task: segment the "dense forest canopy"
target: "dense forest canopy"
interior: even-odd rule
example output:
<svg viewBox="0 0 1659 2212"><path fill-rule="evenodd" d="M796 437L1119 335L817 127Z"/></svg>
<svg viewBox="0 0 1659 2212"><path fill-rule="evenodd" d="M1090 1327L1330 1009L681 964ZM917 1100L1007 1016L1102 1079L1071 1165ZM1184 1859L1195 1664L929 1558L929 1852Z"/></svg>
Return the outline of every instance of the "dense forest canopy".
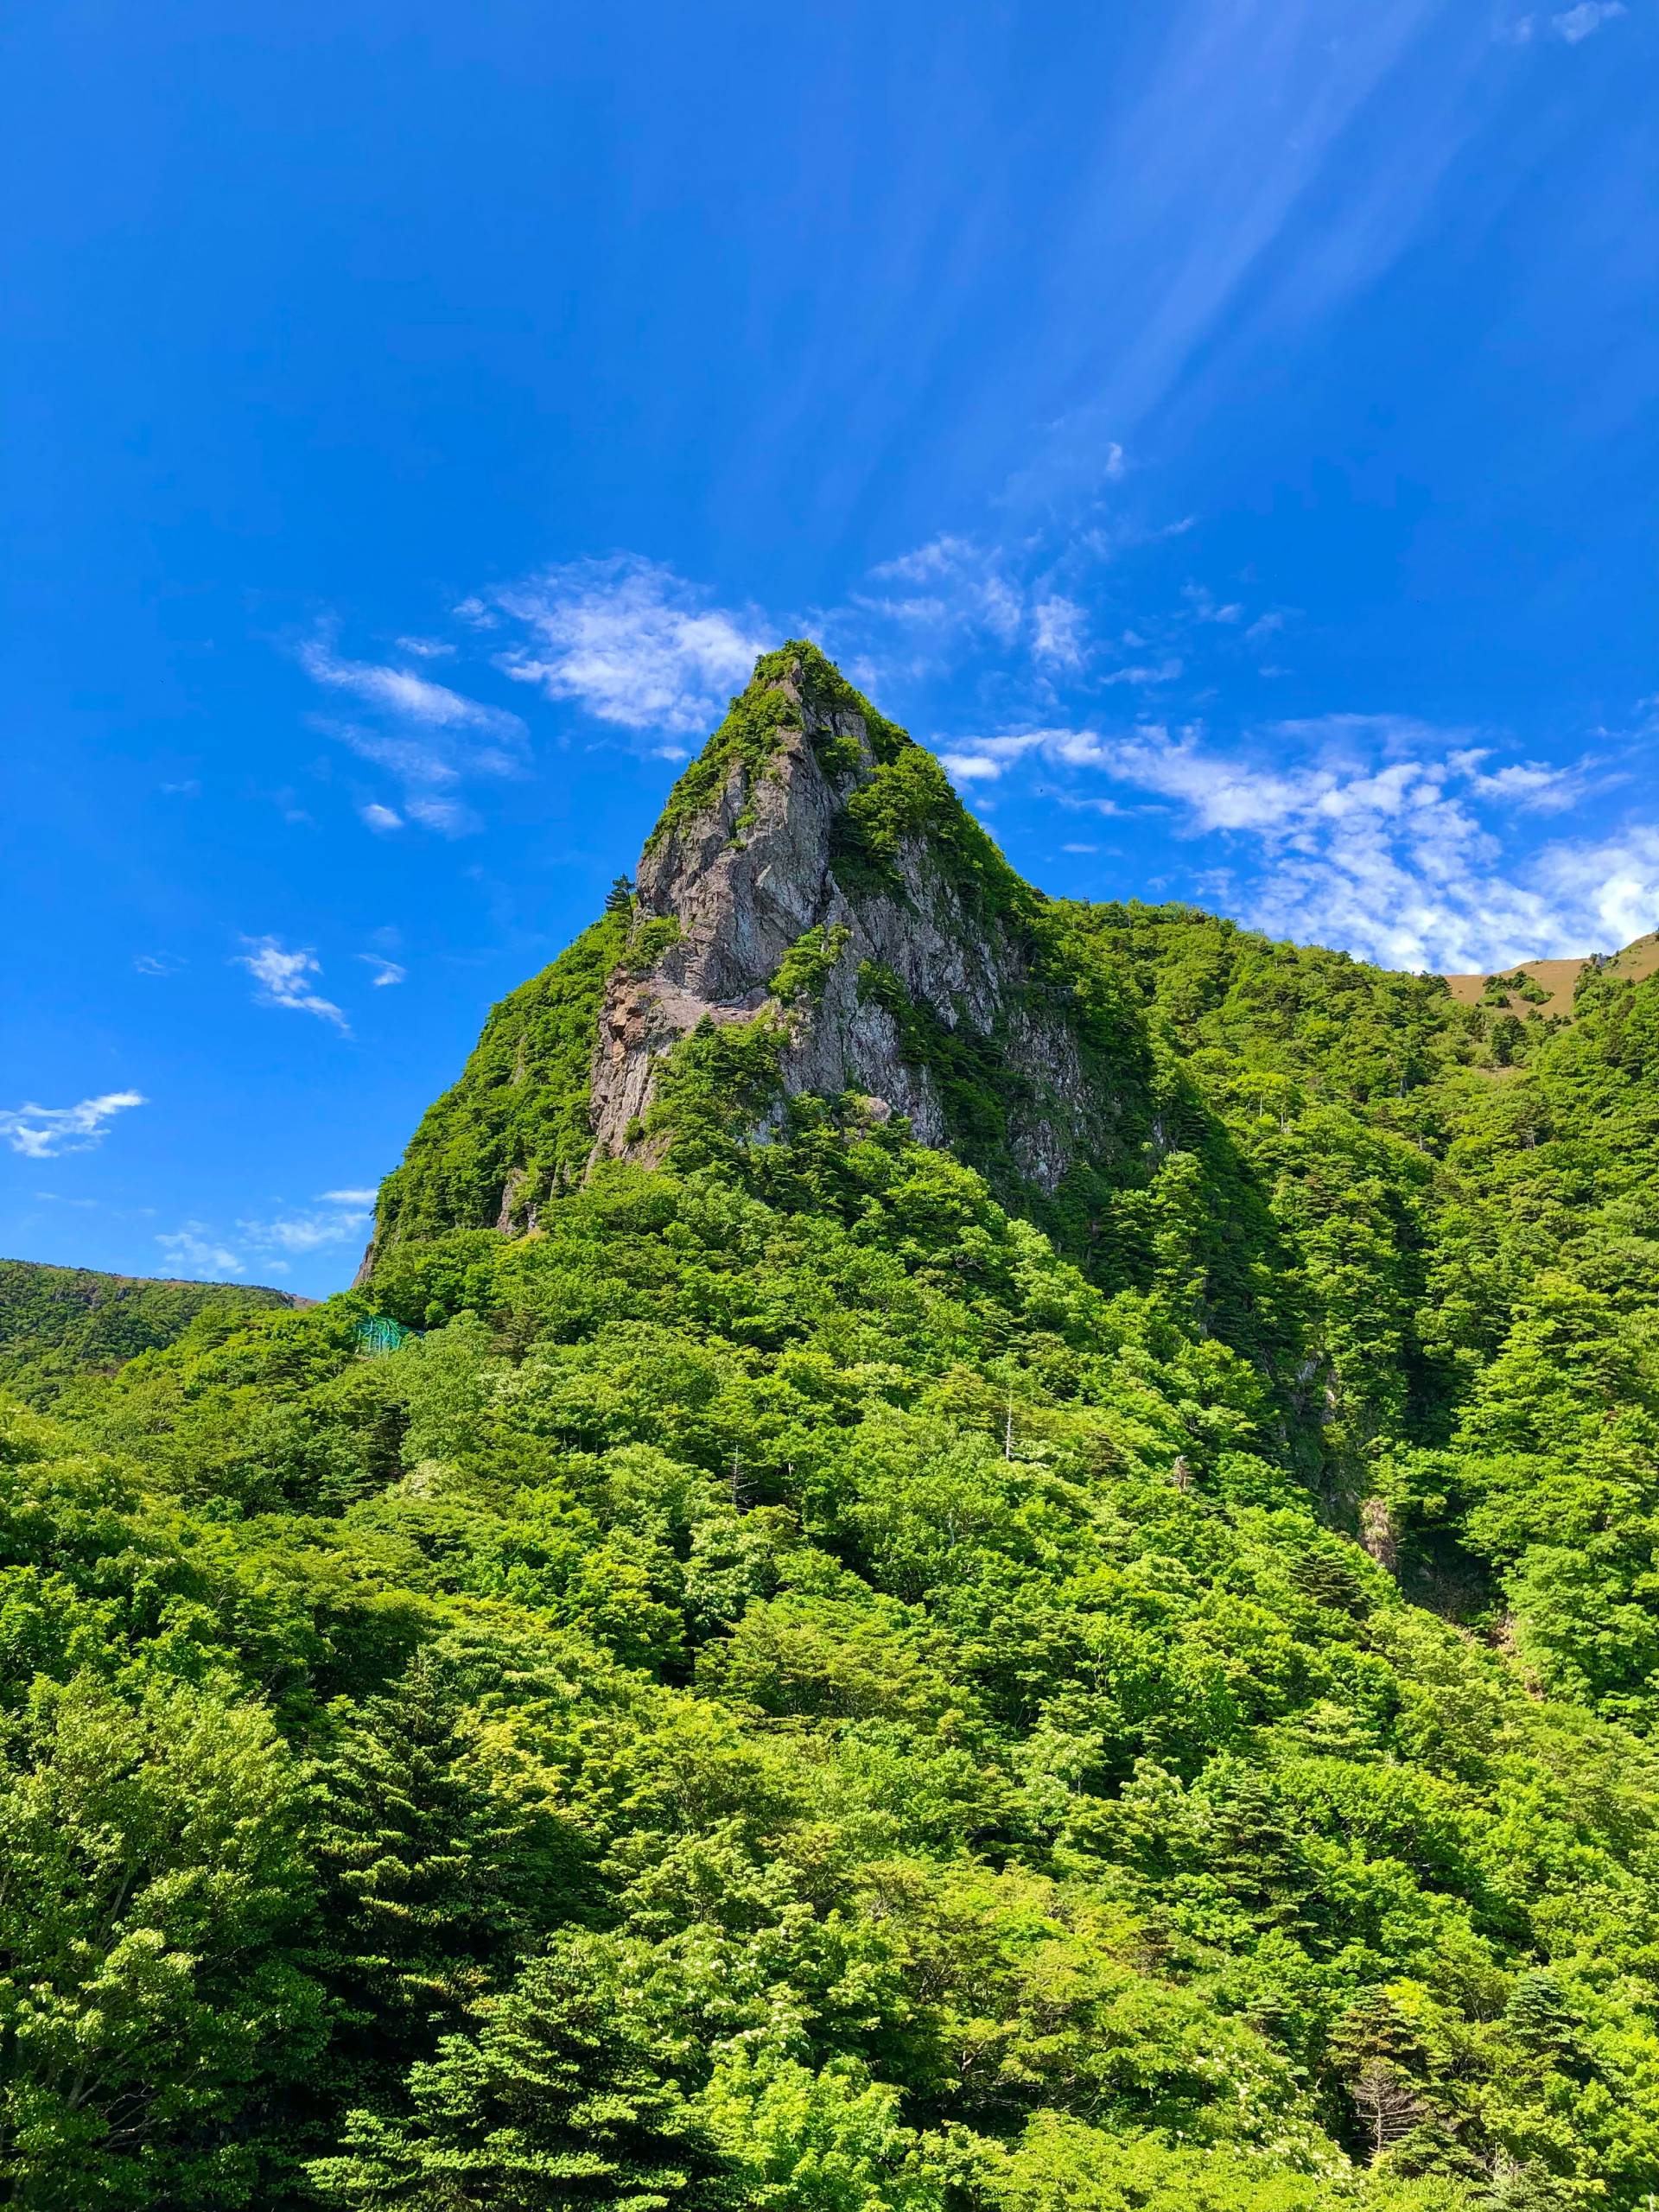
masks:
<svg viewBox="0 0 1659 2212"><path fill-rule="evenodd" d="M954 836L1001 928L1026 931L1033 990L1072 994L1092 1079L1117 1085L1122 1141L1046 1194L1020 1183L998 1145L1022 1076L912 1008L903 1034L949 1090L952 1145L930 1149L857 1096L775 1096L777 1029L835 951L808 943L759 1014L677 1046L651 1110L655 1166L587 1160L583 1084L605 977L640 951L628 887L564 958L506 1001L388 1185L371 1279L312 1312L203 1307L177 1339L58 1386L49 1414L13 1402L0 1429L1 2169L18 2204L108 2208L772 2208L785 2212L1446 2212L1649 2205L1659 2165L1659 983L1586 969L1567 1020L1257 937L1187 908L1050 902L1020 887L893 733L864 816L913 841ZM508 1174L537 1197L531 1234L493 1225Z"/></svg>

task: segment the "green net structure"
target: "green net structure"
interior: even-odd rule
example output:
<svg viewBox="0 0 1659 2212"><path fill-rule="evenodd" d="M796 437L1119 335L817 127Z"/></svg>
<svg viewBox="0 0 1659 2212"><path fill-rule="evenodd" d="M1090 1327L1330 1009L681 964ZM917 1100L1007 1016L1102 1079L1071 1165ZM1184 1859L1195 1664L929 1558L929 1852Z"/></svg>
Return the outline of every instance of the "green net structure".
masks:
<svg viewBox="0 0 1659 2212"><path fill-rule="evenodd" d="M394 1351L414 1332L390 1317L376 1315L366 1319L359 1325L356 1332L357 1344L364 1353L371 1357L378 1357Z"/></svg>

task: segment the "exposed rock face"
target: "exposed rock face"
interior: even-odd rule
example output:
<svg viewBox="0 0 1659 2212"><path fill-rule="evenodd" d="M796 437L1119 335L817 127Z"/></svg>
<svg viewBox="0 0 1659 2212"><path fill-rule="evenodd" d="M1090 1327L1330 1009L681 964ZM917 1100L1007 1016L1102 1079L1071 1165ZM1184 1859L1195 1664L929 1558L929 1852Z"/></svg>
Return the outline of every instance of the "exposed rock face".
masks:
<svg viewBox="0 0 1659 2212"><path fill-rule="evenodd" d="M709 1158L708 1142L779 1128L791 1097L807 1093L838 1103L850 1125L903 1118L921 1142L956 1151L1007 1205L1079 1243L1096 1237L1114 1192L1163 1148L1139 1005L1095 955L1075 916L1020 880L959 802L937 762L854 690L815 645L798 640L760 658L752 683L677 785L639 863L634 895L618 899L552 963L494 1007L458 1081L426 1110L398 1167L385 1179L358 1285L366 1285L393 1247L464 1228L518 1235L607 1157L654 1166L682 1140L687 1161ZM757 1026L728 1051L677 1050L703 1027Z"/></svg>
<svg viewBox="0 0 1659 2212"><path fill-rule="evenodd" d="M893 887L843 889L832 864L847 798L872 779L876 766L863 715L817 703L795 672L781 686L798 707L802 726L781 730L778 752L758 775L736 759L711 804L660 830L639 864L636 904L641 924L672 918L681 934L643 975L620 969L611 980L601 1015L590 1080L595 1154L651 1162L657 1148L642 1130L664 1054L707 1018L716 1024L750 1020L769 1004L769 987L792 945L815 927L839 950L819 996L777 1009L789 1028L781 1063L785 1093L865 1093L876 1118L904 1114L922 1142L949 1142L947 1103L935 1073L905 1048L895 1015L859 985L865 963L876 963L896 976L910 1002L944 1027L990 1040L1020 1071L1028 1103L1015 1110L1007 1136L1014 1167L1046 1193L1057 1186L1080 1144L1098 1135L1108 1103L1091 1099L1069 1007L1033 987L1029 956L1013 929L969 912L963 894L925 837L904 842L893 865Z"/></svg>

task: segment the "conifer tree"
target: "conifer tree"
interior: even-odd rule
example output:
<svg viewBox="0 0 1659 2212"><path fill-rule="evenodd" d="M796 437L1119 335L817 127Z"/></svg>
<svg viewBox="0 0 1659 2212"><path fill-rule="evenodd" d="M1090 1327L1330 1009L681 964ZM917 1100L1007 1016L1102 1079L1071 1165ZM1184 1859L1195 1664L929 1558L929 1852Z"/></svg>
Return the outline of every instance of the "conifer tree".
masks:
<svg viewBox="0 0 1659 2212"><path fill-rule="evenodd" d="M343 2154L314 2162L310 2176L325 2201L361 2212L448 2212L455 2206L502 2207L502 2212L555 2212L556 2208L599 2207L615 2212L713 2212L721 2166L688 2098L668 2069L667 2038L639 1980L639 1955L612 1939L566 1934L527 1967L512 1990L480 2005L477 2033L445 2038L434 2059L410 2069L407 2105L389 2113L361 2109L346 2116Z"/></svg>

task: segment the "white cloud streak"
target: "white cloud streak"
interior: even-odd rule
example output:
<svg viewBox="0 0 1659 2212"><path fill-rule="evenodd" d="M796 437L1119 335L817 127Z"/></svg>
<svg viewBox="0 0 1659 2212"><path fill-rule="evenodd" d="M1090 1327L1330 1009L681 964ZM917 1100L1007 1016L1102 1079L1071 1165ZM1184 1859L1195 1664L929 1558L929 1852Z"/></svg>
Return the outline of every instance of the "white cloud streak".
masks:
<svg viewBox="0 0 1659 2212"><path fill-rule="evenodd" d="M512 741L522 737L524 726L518 715L486 705L412 672L390 666L340 659L322 641L314 639L301 648L300 660L307 673L322 686L346 691L363 702L406 721L429 729L485 733Z"/></svg>
<svg viewBox="0 0 1659 2212"><path fill-rule="evenodd" d="M524 583L494 594L494 608L528 632L527 641L504 650L497 664L510 676L613 727L676 737L701 734L723 713L728 696L747 681L755 658L768 644L761 617L716 607L667 568L629 554L553 567Z"/></svg>
<svg viewBox="0 0 1659 2212"><path fill-rule="evenodd" d="M310 978L321 973L321 963L309 948L287 949L277 938L244 938L249 950L233 957L255 979L257 1003L308 1013L336 1027L342 1034L349 1034L349 1026L342 1008L312 988Z"/></svg>
<svg viewBox="0 0 1659 2212"><path fill-rule="evenodd" d="M831 626L855 620L867 635L873 622L890 626L910 644L919 645L929 662L944 663L966 652L990 649L1003 656L1022 648L1043 675L1078 672L1087 659L1088 610L1047 580L1029 581L1024 570L1031 549L1012 554L1003 547L945 533L868 572L872 588L852 594L849 607L829 615Z"/></svg>
<svg viewBox="0 0 1659 2212"><path fill-rule="evenodd" d="M219 1241L206 1224L193 1220L185 1222L176 1231L157 1235L156 1241L173 1265L188 1271L192 1277L219 1280L245 1273L246 1263L241 1255Z"/></svg>
<svg viewBox="0 0 1659 2212"><path fill-rule="evenodd" d="M1179 678L1184 671L1185 664L1179 657L1172 656L1156 664L1134 664L1112 671L1100 679L1104 685L1128 684L1140 686L1172 682Z"/></svg>
<svg viewBox="0 0 1659 2212"><path fill-rule="evenodd" d="M43 1160L91 1149L103 1141L116 1115L146 1103L143 1095L135 1090L124 1090L88 1098L66 1108L45 1108L31 1103L13 1109L0 1109L0 1136L13 1151L30 1159Z"/></svg>
<svg viewBox="0 0 1659 2212"><path fill-rule="evenodd" d="M1096 572L1137 541L1108 526L1092 526L1067 535L1040 528L1007 545L945 533L868 571L867 587L823 618L833 634L856 626L861 641L889 634L871 658L913 676L982 664L999 689L1025 680L1031 697L1052 709L1065 692L1171 683L1183 676L1192 657L1236 656L1283 624L1283 614L1271 614L1251 625L1242 601L1224 599L1201 582L1186 582L1172 605L1115 636L1090 634L1101 595L1090 589Z"/></svg>
<svg viewBox="0 0 1659 2212"><path fill-rule="evenodd" d="M325 690L345 695L380 718L377 726L324 720L328 733L395 781L402 792L402 813L378 799L359 805L359 817L375 834L390 834L410 821L448 836L464 836L481 827L478 816L459 794L467 780L512 776L522 771L528 733L519 715L479 702L409 668L345 659L322 638L301 646L298 658L308 674ZM407 652L434 657L430 640L399 640Z"/></svg>
<svg viewBox="0 0 1659 2212"><path fill-rule="evenodd" d="M1226 325L1294 223L1307 243L1292 286L1274 303L1278 324L1320 314L1384 268L1421 214L1459 141L1459 90L1479 66L1488 42L1484 26L1463 28L1444 0L1383 0L1336 14L1320 0L1279 0L1270 8L1202 0L1162 15L1163 41L1120 99L1104 103L1094 170L1078 180L1072 226L1052 243L1049 327L1075 335L1053 353L1055 382L1074 385L1087 375L1095 392L1091 406L1120 438L1132 434ZM1351 153L1352 128L1384 99L1393 124ZM1097 302L1112 302L1111 342L1103 342ZM1433 50L1433 67L1403 73Z"/></svg>
<svg viewBox="0 0 1659 2212"><path fill-rule="evenodd" d="M396 986L406 979L407 970L403 965L379 954L360 953L356 956L359 961L370 966L376 971L372 978L372 986L378 988Z"/></svg>
<svg viewBox="0 0 1659 2212"><path fill-rule="evenodd" d="M944 533L912 551L875 566L868 572L877 582L923 582L954 574L974 564L980 557L977 547L969 539Z"/></svg>
<svg viewBox="0 0 1659 2212"><path fill-rule="evenodd" d="M229 1234L199 1220L187 1220L175 1231L158 1235L156 1241L174 1264L209 1280L245 1276L256 1266L261 1272L287 1274L292 1259L346 1243L360 1235L371 1217L376 1196L373 1191L352 1189L324 1192L310 1207L269 1218L240 1218Z"/></svg>
<svg viewBox="0 0 1659 2212"><path fill-rule="evenodd" d="M1590 36L1608 22L1624 16L1628 11L1622 0L1580 0L1580 4L1551 17L1552 29L1568 44L1577 44Z"/></svg>
<svg viewBox="0 0 1659 2212"><path fill-rule="evenodd" d="M311 1211L269 1220L243 1219L235 1225L245 1245L258 1252L302 1255L346 1241L359 1232L370 1218L373 1199L357 1193L332 1195L337 1199L349 1195L354 1202L348 1205L334 1205L328 1211Z"/></svg>
<svg viewBox="0 0 1659 2212"><path fill-rule="evenodd" d="M982 787L1030 758L1077 776L1071 803L1118 812L1118 800L1092 796L1088 780L1096 777L1171 813L1177 836L1255 848L1248 881L1211 874L1248 920L1276 934L1336 944L1395 967L1480 972L1523 958L1614 949L1659 925L1659 827L1640 823L1599 839L1558 839L1512 862L1502 831L1507 817L1560 810L1583 789L1580 772L1529 762L1492 766L1491 751L1405 716L1344 715L1276 725L1262 735L1273 748L1231 752L1149 725L1121 735L1046 728L963 743L944 758L956 779Z"/></svg>
<svg viewBox="0 0 1659 2212"><path fill-rule="evenodd" d="M1087 612L1077 601L1057 594L1037 601L1032 610L1033 655L1039 662L1072 671L1081 667L1086 656Z"/></svg>

